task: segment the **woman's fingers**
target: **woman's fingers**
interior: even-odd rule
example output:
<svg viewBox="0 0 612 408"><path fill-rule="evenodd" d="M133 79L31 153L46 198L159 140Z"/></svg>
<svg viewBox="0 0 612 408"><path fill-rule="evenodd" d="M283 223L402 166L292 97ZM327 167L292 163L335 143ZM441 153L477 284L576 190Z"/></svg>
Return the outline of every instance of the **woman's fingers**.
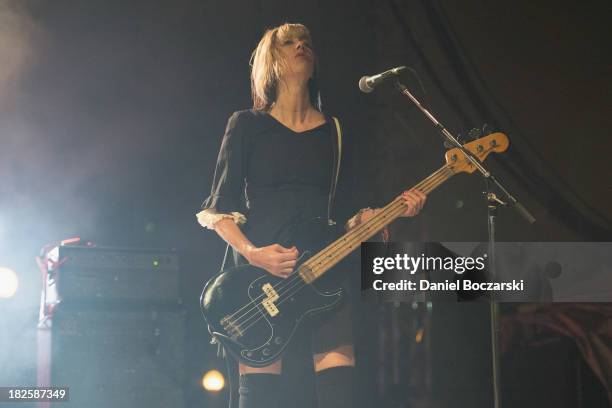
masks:
<svg viewBox="0 0 612 408"><path fill-rule="evenodd" d="M264 248L265 255L262 260L261 266L270 273L275 276L282 278L288 277L293 271L297 263L297 259L299 252L296 247L286 248L278 244L273 244Z"/></svg>
<svg viewBox="0 0 612 408"><path fill-rule="evenodd" d="M416 214L416 210L418 206L418 199L409 191L407 191L402 194L403 198L407 204L407 207L405 212L404 215L411 216L415 215Z"/></svg>
<svg viewBox="0 0 612 408"><path fill-rule="evenodd" d="M424 193L420 191L415 189L414 191L419 201L419 210L423 208L426 201L427 197Z"/></svg>
<svg viewBox="0 0 612 408"><path fill-rule="evenodd" d="M405 201L407 205L406 210L403 215L406 216L414 216L418 214L423 207L425 203L426 199L426 195L422 192L416 189L412 189L403 192L402 197Z"/></svg>
<svg viewBox="0 0 612 408"><path fill-rule="evenodd" d="M287 278L293 272L295 264L292 266L293 265L288 265L282 264L284 265L279 266L273 274L276 276L283 278Z"/></svg>
<svg viewBox="0 0 612 408"><path fill-rule="evenodd" d="M296 249L295 251L287 252L280 252L274 255L276 261L280 263L288 261L296 260L298 256L298 253Z"/></svg>
<svg viewBox="0 0 612 408"><path fill-rule="evenodd" d="M281 276L285 278L290 275L293 271L297 263L297 250L288 253L284 253L280 255L280 259L278 261L278 268L280 268L280 272Z"/></svg>
<svg viewBox="0 0 612 408"><path fill-rule="evenodd" d="M285 268L281 270L281 274L286 278L287 277L293 272L293 268Z"/></svg>
<svg viewBox="0 0 612 408"><path fill-rule="evenodd" d="M296 260L290 260L288 261L280 262L279 267L283 269L288 269L286 268L292 269L296 266L297 262Z"/></svg>
<svg viewBox="0 0 612 408"><path fill-rule="evenodd" d="M281 267L294 267L297 263L297 259L289 259L291 260L286 260L279 263Z"/></svg>
<svg viewBox="0 0 612 408"><path fill-rule="evenodd" d="M290 248L286 248L278 244L274 244L273 247L276 253L281 254L283 254L289 256L293 256L297 257L298 251L296 247L294 246Z"/></svg>

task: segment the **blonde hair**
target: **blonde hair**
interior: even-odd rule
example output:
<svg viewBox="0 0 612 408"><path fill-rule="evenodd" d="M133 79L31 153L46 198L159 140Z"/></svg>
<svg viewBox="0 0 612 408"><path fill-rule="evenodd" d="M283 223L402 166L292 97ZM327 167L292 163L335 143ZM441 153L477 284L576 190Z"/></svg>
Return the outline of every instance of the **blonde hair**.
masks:
<svg viewBox="0 0 612 408"><path fill-rule="evenodd" d="M294 24L286 23L277 27L267 30L262 37L258 45L251 55L250 63L251 67L251 91L253 102L253 109L261 111L268 111L275 101L279 79L286 68L286 63L280 54L278 46L281 41L286 38L304 38L309 41L312 48L312 42L309 30L303 24ZM309 81L308 85L311 103L316 109L321 110L321 104L319 91L316 79L317 77L317 61L315 56L315 66L313 76Z"/></svg>

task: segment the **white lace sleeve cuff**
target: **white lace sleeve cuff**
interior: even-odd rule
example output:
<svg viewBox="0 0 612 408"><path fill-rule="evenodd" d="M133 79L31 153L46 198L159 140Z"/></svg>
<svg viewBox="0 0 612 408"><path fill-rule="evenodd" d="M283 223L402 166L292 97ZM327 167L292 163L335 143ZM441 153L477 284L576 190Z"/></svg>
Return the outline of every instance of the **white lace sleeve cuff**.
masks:
<svg viewBox="0 0 612 408"><path fill-rule="evenodd" d="M246 217L242 213L236 212L232 212L228 214L224 213L218 213L214 208L209 208L204 210L203 210L196 214L197 219L199 224L209 229L214 229L214 224L220 220L225 218L229 218L233 219L235 223L239 225L246 223Z"/></svg>

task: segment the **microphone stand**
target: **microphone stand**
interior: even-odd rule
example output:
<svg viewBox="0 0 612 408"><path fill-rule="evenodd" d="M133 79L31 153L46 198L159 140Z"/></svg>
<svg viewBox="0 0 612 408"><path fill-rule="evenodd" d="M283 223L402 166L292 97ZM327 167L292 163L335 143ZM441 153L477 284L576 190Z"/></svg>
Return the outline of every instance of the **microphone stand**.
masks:
<svg viewBox="0 0 612 408"><path fill-rule="evenodd" d="M486 186L487 210L489 270L490 278L493 283L496 279L495 260L495 221L497 214L497 203L506 206L508 202L529 224L535 223L535 219L531 214L491 173L472 153L463 147L460 143L419 101L403 84L396 80L395 87L404 95L409 98L434 125L450 144L463 152L465 156L478 170L484 178ZM499 321L499 305L493 292L491 292L490 307L491 335L494 408L501 408L501 383L499 337L500 330ZM492 182L505 196L507 201L503 202L489 189Z"/></svg>

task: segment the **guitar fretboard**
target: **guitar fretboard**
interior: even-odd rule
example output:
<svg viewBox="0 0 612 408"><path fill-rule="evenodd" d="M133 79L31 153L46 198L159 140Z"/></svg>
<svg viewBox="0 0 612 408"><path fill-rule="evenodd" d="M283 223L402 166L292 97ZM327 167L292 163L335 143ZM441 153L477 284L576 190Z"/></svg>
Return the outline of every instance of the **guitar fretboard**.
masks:
<svg viewBox="0 0 612 408"><path fill-rule="evenodd" d="M302 278L306 283L310 283L314 281L360 246L361 242L365 241L373 236L405 212L406 202L399 196L385 206L374 216L364 223L357 226L329 245L307 261L300 267L298 272ZM428 194L455 174L451 166L447 164L417 184L414 188Z"/></svg>

